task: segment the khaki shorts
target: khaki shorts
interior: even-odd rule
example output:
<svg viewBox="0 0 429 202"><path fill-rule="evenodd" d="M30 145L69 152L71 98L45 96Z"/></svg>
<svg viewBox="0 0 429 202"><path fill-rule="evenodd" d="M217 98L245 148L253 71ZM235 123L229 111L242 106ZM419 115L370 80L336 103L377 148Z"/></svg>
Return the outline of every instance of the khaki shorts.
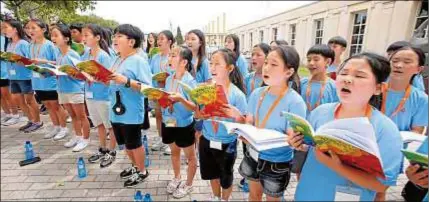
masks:
<svg viewBox="0 0 429 202"><path fill-rule="evenodd" d="M97 100L87 99L86 102L90 118L94 126L98 126L102 124L108 129L112 127L111 124L109 117L110 103L110 101L101 101Z"/></svg>
<svg viewBox="0 0 429 202"><path fill-rule="evenodd" d="M82 93L58 93L58 98L59 104L83 104L84 102L84 94Z"/></svg>

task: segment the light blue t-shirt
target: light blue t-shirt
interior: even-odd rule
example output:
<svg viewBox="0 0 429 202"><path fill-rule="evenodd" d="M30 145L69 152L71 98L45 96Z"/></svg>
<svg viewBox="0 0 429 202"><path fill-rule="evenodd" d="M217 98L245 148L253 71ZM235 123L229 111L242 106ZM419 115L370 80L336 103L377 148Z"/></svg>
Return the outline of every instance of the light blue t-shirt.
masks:
<svg viewBox="0 0 429 202"><path fill-rule="evenodd" d="M141 48L139 48L137 52L139 55L147 61L148 61L148 56L146 52Z"/></svg>
<svg viewBox="0 0 429 202"><path fill-rule="evenodd" d="M58 54L59 49L55 47L53 43L49 40L45 40L43 44L37 44L31 43L30 46L30 59L45 59L49 61L56 61L56 57ZM37 72L33 72L32 82L32 86L34 90L47 91L53 91L57 90L57 78L54 76L45 76L47 75L42 76L38 73ZM43 64L39 66L50 67Z"/></svg>
<svg viewBox="0 0 429 202"><path fill-rule="evenodd" d="M152 57L150 61L150 65L151 73L154 75L161 72L168 72L171 76L172 72L171 69L169 66L168 60L168 56L160 56L162 55L158 53ZM154 87L158 87L158 83L156 81L152 81L152 83Z"/></svg>
<svg viewBox="0 0 429 202"><path fill-rule="evenodd" d="M249 98L253 91L258 88L263 84L263 80L261 75L261 77L255 77L255 72L251 72L245 79L244 77L244 83L246 90L246 94L247 98ZM252 87L252 83L254 83L253 88Z"/></svg>
<svg viewBox="0 0 429 202"><path fill-rule="evenodd" d="M188 110L182 103L178 102L176 102L173 106L173 111L171 114L169 108L162 109L162 121L166 124L169 119L173 119L176 120L177 127L185 127L190 125L193 121L193 111ZM189 96L187 94L183 89L181 85L178 83L177 79L173 79L174 74L172 75L171 75L167 78L166 83L165 90L168 92L177 92L182 95L185 99L190 100ZM196 87L196 82L195 80L189 72L185 72L185 73L181 79L181 82L183 82L187 84L192 88Z"/></svg>
<svg viewBox="0 0 429 202"><path fill-rule="evenodd" d="M249 73L248 70L248 63L246 59L245 59L243 55L240 54L238 58L237 57L236 65L238 68L241 74L243 79L246 78Z"/></svg>
<svg viewBox="0 0 429 202"><path fill-rule="evenodd" d="M200 68L198 72L196 68L195 70L196 72L196 78L195 78L197 83L204 83L213 78L209 70L209 62L207 58L204 58ZM196 67L195 67L197 59L198 58L193 58L192 61L192 66L193 64L195 69Z"/></svg>
<svg viewBox="0 0 429 202"><path fill-rule="evenodd" d="M360 201L373 201L376 195L375 191L363 188L353 183L332 170L317 160L314 153L313 148L310 148L301 175L295 194L295 201L315 200L320 201L333 201L335 198L336 186L349 186L361 190ZM382 166L387 180L377 179L387 186L395 185L400 170L402 158L403 158L401 151L403 143L399 131L393 122L379 111L373 108L370 122L374 128L377 144L379 148ZM340 103L328 103L320 106L311 112L309 121L313 128L316 130L324 124L334 120L334 113L336 106Z"/></svg>
<svg viewBox="0 0 429 202"><path fill-rule="evenodd" d="M6 67L7 63L5 61L1 60L0 61L1 71L0 78L3 79L8 79L8 74L7 65ZM3 52L5 52L5 46L6 40L5 36L1 35L0 36L0 50Z"/></svg>
<svg viewBox="0 0 429 202"><path fill-rule="evenodd" d="M327 73L336 72L337 66L333 65L329 65L327 69Z"/></svg>
<svg viewBox="0 0 429 202"><path fill-rule="evenodd" d="M86 98L89 99L103 101L108 101L109 99L109 86L100 82L94 82L90 84L87 82L85 82L85 90ZM86 51L85 52L81 57L82 62L83 61L92 60L96 61L102 65L107 68L111 68L112 57L109 56L107 52L101 49L100 49L95 59L90 55L90 50Z"/></svg>
<svg viewBox="0 0 429 202"><path fill-rule="evenodd" d="M212 121L203 120L203 128L202 133L204 137L208 140L212 141L221 142L225 144L233 142L237 139L236 135L232 135L228 134L226 128L221 124L218 125L218 130L216 134L215 132L212 125ZM227 97L228 103L233 106L237 108L241 113L243 115L247 114L246 113L247 105L246 98L243 92L237 87L233 84L231 83ZM234 119L230 118L216 118L216 120L226 121L230 122L234 122Z"/></svg>
<svg viewBox="0 0 429 202"><path fill-rule="evenodd" d="M117 115L110 109L110 118L113 123L134 124L139 124L143 123L144 119L144 96L140 92L135 90L131 88L126 88L125 85L120 85L115 83L111 81L110 91L111 109L116 103L116 91L119 91L120 96L122 104L125 106L125 113L121 115ZM121 74L128 78L142 83L147 85L151 85L151 79L152 75L150 71L150 68L146 60L145 60L137 54L134 54L125 59L121 64L118 58L112 62L112 66L121 65L116 69L116 73Z"/></svg>
<svg viewBox="0 0 429 202"><path fill-rule="evenodd" d="M417 88L417 89L422 91L425 92L424 80L422 75L421 74L417 74L413 79L411 83L413 87ZM385 81L388 82L389 82L390 78L389 78Z"/></svg>
<svg viewBox="0 0 429 202"><path fill-rule="evenodd" d="M428 95L424 92L413 87L412 86L410 96L405 103L404 108L394 116L391 116L401 101L405 93L405 91L400 92L389 89L387 93L386 112L385 114L397 125L400 131L411 131L412 126L428 126Z"/></svg>
<svg viewBox="0 0 429 202"><path fill-rule="evenodd" d="M282 133L286 133L288 127L288 123L285 117L281 116L281 112L286 111L297 115L305 118L306 114L306 108L305 103L299 94L293 89L289 88L286 93L272 112L269 117L264 128L270 129L278 131ZM267 92L264 97L259 108L258 117L255 117L258 109L259 100L261 99L268 86L256 88L249 98L247 112L253 117L254 123L258 118L260 125L267 115L268 111L274 103L278 96L271 94ZM259 156L260 159L275 163L282 162L289 162L293 157L293 149L288 146L260 151Z"/></svg>
<svg viewBox="0 0 429 202"><path fill-rule="evenodd" d="M314 110L317 101L319 101L319 105L327 103L339 102L339 99L337 95L336 88L334 80L328 78L328 80L326 84L325 83L325 88L323 92L323 97L319 100L321 87L322 87L322 83L319 81L313 81L311 86L311 90L309 98L311 108ZM306 77L301 79L301 93L300 93L304 101L307 105L307 116L309 115L311 111L308 107L306 92L308 87L309 79L310 78Z"/></svg>
<svg viewBox="0 0 429 202"><path fill-rule="evenodd" d="M57 91L60 93L69 93L79 94L84 93L84 81L73 78L67 75L60 75L62 76L58 76L57 87L58 87ZM69 49L69 50L64 57L61 52L60 50L56 58L57 66L66 65L70 65L74 66L74 65L71 58L75 59L76 60L80 60L80 55L75 51L71 49Z"/></svg>
<svg viewBox="0 0 429 202"><path fill-rule="evenodd" d="M17 63L6 62L8 68L9 74L9 79L12 80L31 80L32 75L32 71ZM13 45L13 42L8 43L7 50L7 52L12 52L19 55L29 58L29 43L22 39L15 44L17 45Z"/></svg>

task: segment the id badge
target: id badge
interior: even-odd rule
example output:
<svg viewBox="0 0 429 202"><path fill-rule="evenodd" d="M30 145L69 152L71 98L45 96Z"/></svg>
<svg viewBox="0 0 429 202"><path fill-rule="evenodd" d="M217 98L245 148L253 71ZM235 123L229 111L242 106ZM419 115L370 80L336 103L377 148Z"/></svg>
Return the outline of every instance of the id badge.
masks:
<svg viewBox="0 0 429 202"><path fill-rule="evenodd" d="M34 72L32 73L34 78L41 78L40 74L36 72Z"/></svg>
<svg viewBox="0 0 429 202"><path fill-rule="evenodd" d="M249 146L248 149L250 155L252 159L253 159L257 162L259 157L259 153L251 146Z"/></svg>
<svg viewBox="0 0 429 202"><path fill-rule="evenodd" d="M222 150L222 143L221 142L211 141L210 142L210 148L220 150Z"/></svg>
<svg viewBox="0 0 429 202"><path fill-rule="evenodd" d="M85 95L87 99L92 99L93 97L93 92L85 92Z"/></svg>
<svg viewBox="0 0 429 202"><path fill-rule="evenodd" d="M16 70L14 69L12 69L9 71L10 75L16 75Z"/></svg>
<svg viewBox="0 0 429 202"><path fill-rule="evenodd" d="M170 118L166 120L166 127L176 127L177 126L177 122L176 119Z"/></svg>
<svg viewBox="0 0 429 202"><path fill-rule="evenodd" d="M360 189L354 188L350 186L336 186L335 201L360 201L361 191Z"/></svg>

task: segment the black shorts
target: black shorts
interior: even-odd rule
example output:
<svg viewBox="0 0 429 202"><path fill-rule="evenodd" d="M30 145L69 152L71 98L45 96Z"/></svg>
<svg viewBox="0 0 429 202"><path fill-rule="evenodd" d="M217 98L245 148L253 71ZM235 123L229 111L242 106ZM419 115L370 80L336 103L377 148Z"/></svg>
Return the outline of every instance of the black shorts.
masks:
<svg viewBox="0 0 429 202"><path fill-rule="evenodd" d="M190 146L194 144L195 142L195 135L194 122L191 123L191 124L185 127L167 127L163 122L162 125L161 134L162 138L162 142L165 144L170 144L174 143L180 148L185 148Z"/></svg>
<svg viewBox="0 0 429 202"><path fill-rule="evenodd" d="M36 96L37 94L38 99L40 99L40 101L58 100L58 95L57 91L53 90L54 91L45 91L35 90Z"/></svg>
<svg viewBox="0 0 429 202"><path fill-rule="evenodd" d="M0 79L0 87L8 87L9 85L9 79Z"/></svg>
<svg viewBox="0 0 429 202"><path fill-rule="evenodd" d="M136 149L142 146L141 133L141 124L131 124L115 123L111 123L113 129L116 140L118 145L124 145L124 143L127 150L131 150Z"/></svg>
<svg viewBox="0 0 429 202"><path fill-rule="evenodd" d="M141 129L146 130L148 130L150 128L149 111L150 109L149 108L148 99L146 98L144 98L144 121L142 125L141 124Z"/></svg>
<svg viewBox="0 0 429 202"><path fill-rule="evenodd" d="M233 171L234 165L237 155L236 147L237 141L227 144L222 144L222 150L210 148L210 141L201 135L199 143L199 150L200 172L202 180L207 180L220 179L220 184L223 189L227 189L232 186L233 178ZM231 147L234 148L235 146L235 152L227 152Z"/></svg>

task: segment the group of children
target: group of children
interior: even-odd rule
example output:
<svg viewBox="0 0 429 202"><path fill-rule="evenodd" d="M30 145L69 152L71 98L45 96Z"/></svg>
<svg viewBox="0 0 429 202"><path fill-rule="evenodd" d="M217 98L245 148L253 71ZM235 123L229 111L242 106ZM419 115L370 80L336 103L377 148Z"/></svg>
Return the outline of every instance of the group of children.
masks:
<svg viewBox="0 0 429 202"><path fill-rule="evenodd" d="M142 135L146 135L149 127L148 109L154 108L159 138L153 143L152 148L170 154L174 177L167 185L167 192L180 199L193 191L192 185L199 163L201 178L210 182L214 200L228 200L231 196L238 141L242 140L244 156L238 171L249 184L249 201L261 201L264 193L267 200L280 200L288 186L293 171L299 176L294 200L334 200L346 190L350 200L362 201L384 199L387 188L396 184L397 177L402 171L403 157L400 150L404 147L399 131L410 131L423 134L428 124L428 100L420 73L424 65L425 56L422 50L402 41L389 46L387 56L366 52L354 55L341 62L341 57L347 46L347 41L341 37L333 37L328 43L311 47L306 54L306 64L311 76L299 79L298 72L302 59L295 49L282 40L274 41L270 44L261 43L253 46L250 65L240 53L239 39L234 33L226 36L224 49L218 49L207 59L205 34L197 29L187 32L185 45L176 46L173 34L168 30L148 35L146 51L142 47L144 33L137 27L129 24L120 25L112 31L94 24L78 26L54 25L49 27L40 20L33 19L28 22L28 38L21 23L15 20L2 21L2 51L13 52L31 59L36 65L73 65L76 61L95 60L113 72L108 84L97 82L90 83L68 76L47 77L30 71L21 65L2 61L1 72L1 105L6 115L2 117L2 125L6 126L27 121L19 130L26 132L36 131L43 126L35 96L39 98L46 107L53 126L45 135L46 139L60 140L73 133L64 146L78 153L89 145L90 125L87 118L86 108L99 136L99 150L87 159L90 163L100 162L100 167L107 167L114 162L116 156L115 145L125 145L125 151L132 165L120 173L126 187L133 187L144 181L149 175L145 162L145 150L142 145ZM303 135L291 130L285 117L281 116L282 111L293 113L308 120L315 130L331 120L356 117L367 117L373 125L386 179L382 180L357 169L342 164L337 155L331 152L327 154L303 143ZM257 152L245 139L227 133L225 126L213 120L241 123L274 130L285 133L285 140L291 145ZM219 107L219 116L212 116L201 111L202 107L191 101L190 96L179 82L194 87L201 84L216 83L225 92L228 103ZM150 101L141 94L140 90L150 86L161 88L170 93L169 99L175 104L163 109L156 101ZM427 188L427 169L421 174L416 166L406 168L406 174L412 182L420 187ZM188 162L186 180L182 180L180 172L182 149ZM170 73L164 84L151 80L153 75L161 72ZM86 49L81 56L71 48L72 43L82 43ZM67 131L66 120L69 115L72 120L73 132ZM24 114L23 118L18 115L17 103ZM160 49L158 53L151 55L154 48ZM427 139L421 148L427 148ZM107 145L107 133L111 134Z"/></svg>

